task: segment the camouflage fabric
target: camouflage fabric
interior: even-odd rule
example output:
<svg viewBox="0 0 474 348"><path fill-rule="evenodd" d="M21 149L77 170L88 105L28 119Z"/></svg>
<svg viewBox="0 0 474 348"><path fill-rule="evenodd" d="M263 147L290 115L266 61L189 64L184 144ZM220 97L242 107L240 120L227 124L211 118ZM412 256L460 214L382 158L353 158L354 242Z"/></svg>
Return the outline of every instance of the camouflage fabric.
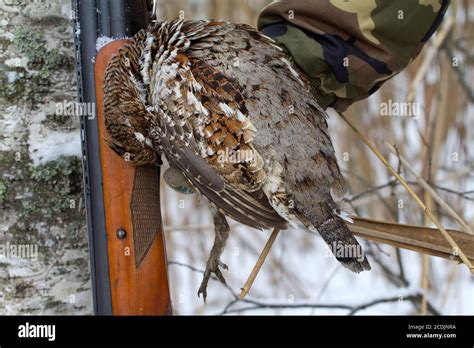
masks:
<svg viewBox="0 0 474 348"><path fill-rule="evenodd" d="M420 52L424 44L439 26L449 4L449 0L285 0L275 2L264 8L259 17L258 27L264 34L273 38L281 46L287 50L293 62L309 76L313 93L323 107L332 106L341 111L354 102L367 97L378 89L383 83L406 67Z"/></svg>

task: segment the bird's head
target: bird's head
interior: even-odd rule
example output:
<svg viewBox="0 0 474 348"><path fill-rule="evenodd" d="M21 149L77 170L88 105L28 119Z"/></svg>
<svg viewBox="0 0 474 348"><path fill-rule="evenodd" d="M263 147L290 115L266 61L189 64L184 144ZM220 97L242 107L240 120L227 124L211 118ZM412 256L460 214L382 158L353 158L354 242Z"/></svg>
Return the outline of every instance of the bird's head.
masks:
<svg viewBox="0 0 474 348"><path fill-rule="evenodd" d="M160 147L148 133L153 125L153 113L147 107L145 88L140 77L140 61L141 49L135 36L119 49L118 53L109 62L105 73L104 84L104 113L107 136L106 141L111 148L125 160L137 165L154 164L158 163L160 156L156 150Z"/></svg>

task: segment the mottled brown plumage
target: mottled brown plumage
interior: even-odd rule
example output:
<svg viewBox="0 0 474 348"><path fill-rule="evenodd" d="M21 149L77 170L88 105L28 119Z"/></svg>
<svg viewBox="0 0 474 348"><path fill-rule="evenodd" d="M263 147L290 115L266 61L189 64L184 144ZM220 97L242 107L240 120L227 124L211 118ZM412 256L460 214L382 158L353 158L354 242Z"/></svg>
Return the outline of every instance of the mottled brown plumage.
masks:
<svg viewBox="0 0 474 348"><path fill-rule="evenodd" d="M214 272L223 280L218 267L224 265L218 261L229 230L223 214L252 227L286 229L289 223L302 223L306 228L318 230L343 265L356 272L371 269L363 254L346 256L335 252L335 246L360 247L343 220L331 193L343 193L344 183L327 130L326 114L318 105L309 91L307 80L286 59L283 50L250 26L223 22L174 20L154 24L139 33L112 58L106 71L104 104L109 144L118 154L138 165L156 162L163 153L173 169L183 175L174 187L183 187L183 181L189 185L189 191L195 189L209 200L215 223L216 240L199 293L204 293L210 273Z"/></svg>

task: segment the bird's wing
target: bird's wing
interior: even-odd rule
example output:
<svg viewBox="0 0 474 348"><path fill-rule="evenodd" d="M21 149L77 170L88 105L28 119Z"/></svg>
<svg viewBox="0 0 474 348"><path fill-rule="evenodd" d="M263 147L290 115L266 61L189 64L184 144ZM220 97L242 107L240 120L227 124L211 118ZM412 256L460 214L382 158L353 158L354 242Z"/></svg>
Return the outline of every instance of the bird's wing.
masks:
<svg viewBox="0 0 474 348"><path fill-rule="evenodd" d="M187 146L181 143L180 139L173 135L172 128L166 125L162 128L164 131L160 137L160 141L162 145L162 150L166 155L171 165L181 170L197 189L220 209L236 220L249 226L257 228L274 228L283 229L287 228L287 224L285 220L276 213L269 203L267 198L260 189L252 192L238 187L231 181L220 174L213 165L208 163L199 153L199 147L193 138L188 141Z"/></svg>
<svg viewBox="0 0 474 348"><path fill-rule="evenodd" d="M267 38L248 25L235 25L232 31L227 32L219 31L214 34L214 40L219 40L217 45L208 37L201 38L198 43L191 46L192 55L202 59L223 73L234 78L242 88L250 120L258 131L253 143L255 147L264 158L268 158L271 151L275 151L275 158L283 167L282 176L289 192L294 192L305 186L299 183L310 181L318 184L310 190L305 189L309 201L325 201L331 189L340 194L344 191L344 180L339 170L333 147L329 136L326 113L319 106L309 90L309 82L287 59L282 49L275 46L271 39Z"/></svg>
<svg viewBox="0 0 474 348"><path fill-rule="evenodd" d="M200 60L186 55L189 37L181 39L178 25L175 31L169 30L166 35L175 37L175 45L162 52L157 47L154 53L152 38L150 41L150 54L155 56L154 63L147 66L145 56L143 64L146 70L142 73L145 81L150 80L149 100L157 116L154 136L159 138L163 150L171 164L181 169L199 191L226 213L238 221L257 228L287 228L287 222L272 207L262 190L262 186L266 179L266 174L263 168L264 160L252 145L255 129L248 119L244 99L241 92L241 88L236 81ZM212 23L193 22L197 25L194 36L203 37L199 30L206 31L207 26L218 27Z"/></svg>
<svg viewBox="0 0 474 348"><path fill-rule="evenodd" d="M340 172L327 127L326 114L319 106L309 91L309 83L286 59L284 53L272 44L271 40L263 36L248 26L236 25L234 30L224 34L216 33L219 37L219 45L215 45L204 36L200 41L197 50L195 45L190 47L193 56L201 59L225 76L234 76L237 85L242 86L250 120L257 130L253 145L263 158L272 162L276 169L269 177L275 186L265 191L272 200L272 204L278 211L291 219L294 217L309 228L317 228L325 241L333 249L334 243L359 251L360 246L338 214L338 207L333 201L332 192L341 193L344 188L344 180ZM343 258L336 256L343 265L356 272L371 268L362 252L363 258L353 257Z"/></svg>

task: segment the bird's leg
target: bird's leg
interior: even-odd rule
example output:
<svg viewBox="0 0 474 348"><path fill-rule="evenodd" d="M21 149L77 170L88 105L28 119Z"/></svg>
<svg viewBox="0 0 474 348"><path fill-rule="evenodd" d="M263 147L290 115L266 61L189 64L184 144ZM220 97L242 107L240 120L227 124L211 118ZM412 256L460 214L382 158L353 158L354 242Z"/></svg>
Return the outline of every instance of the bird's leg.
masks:
<svg viewBox="0 0 474 348"><path fill-rule="evenodd" d="M229 233L230 229L225 217L217 208L214 204L210 203L209 205L211 213L213 217L215 232L215 240L208 259L202 282L198 291L198 296L203 295L204 302L206 301L207 293L206 289L207 289L208 282L213 272L219 280L225 284L227 284L219 268L220 267L228 269L227 265L220 261L220 257L224 249Z"/></svg>

